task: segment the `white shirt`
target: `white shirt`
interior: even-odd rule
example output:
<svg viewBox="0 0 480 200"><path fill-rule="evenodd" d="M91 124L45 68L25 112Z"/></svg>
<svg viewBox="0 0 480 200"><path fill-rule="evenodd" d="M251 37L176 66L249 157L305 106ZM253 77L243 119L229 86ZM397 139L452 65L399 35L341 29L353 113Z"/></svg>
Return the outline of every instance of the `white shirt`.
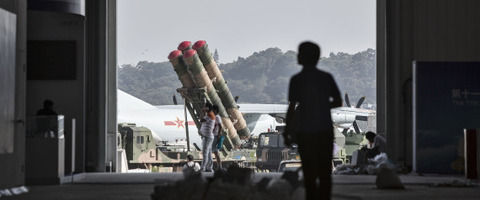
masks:
<svg viewBox="0 0 480 200"><path fill-rule="evenodd" d="M201 168L199 164L193 161L190 161L186 163L183 167L183 169L192 168L194 168L192 169L196 172L200 171Z"/></svg>
<svg viewBox="0 0 480 200"><path fill-rule="evenodd" d="M220 116L218 115L216 115L215 124L213 131L213 135L216 136L218 136L218 132L221 126L222 121Z"/></svg>
<svg viewBox="0 0 480 200"><path fill-rule="evenodd" d="M213 131L215 123L216 120L212 120L211 118L206 115L204 117L205 122L204 120L201 125L200 132L203 136L213 138Z"/></svg>

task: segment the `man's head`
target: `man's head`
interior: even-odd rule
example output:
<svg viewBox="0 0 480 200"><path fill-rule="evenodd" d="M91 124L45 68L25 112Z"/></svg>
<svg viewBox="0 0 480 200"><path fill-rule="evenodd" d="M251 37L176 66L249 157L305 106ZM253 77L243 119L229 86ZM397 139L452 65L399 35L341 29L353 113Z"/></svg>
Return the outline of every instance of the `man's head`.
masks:
<svg viewBox="0 0 480 200"><path fill-rule="evenodd" d="M319 60L321 51L319 46L316 44L312 42L303 42L299 45L297 58L298 60L298 64L302 65L305 67L315 67L317 64Z"/></svg>
<svg viewBox="0 0 480 200"><path fill-rule="evenodd" d="M193 161L194 157L193 159L193 156L189 154L188 156L187 154L187 161Z"/></svg>
<svg viewBox="0 0 480 200"><path fill-rule="evenodd" d="M45 100L44 100L43 104L43 108L46 109L53 109L53 106L54 104L52 100L47 99Z"/></svg>
<svg viewBox="0 0 480 200"><path fill-rule="evenodd" d="M213 105L212 108L213 111L216 116L219 112L219 107L217 105Z"/></svg>
<svg viewBox="0 0 480 200"><path fill-rule="evenodd" d="M376 138L376 134L370 131L368 131L365 136L367 140L371 143L375 142L374 141L375 136Z"/></svg>
<svg viewBox="0 0 480 200"><path fill-rule="evenodd" d="M210 102L206 102L205 107L204 105L203 109L204 112L208 112L212 111L213 107L213 106Z"/></svg>

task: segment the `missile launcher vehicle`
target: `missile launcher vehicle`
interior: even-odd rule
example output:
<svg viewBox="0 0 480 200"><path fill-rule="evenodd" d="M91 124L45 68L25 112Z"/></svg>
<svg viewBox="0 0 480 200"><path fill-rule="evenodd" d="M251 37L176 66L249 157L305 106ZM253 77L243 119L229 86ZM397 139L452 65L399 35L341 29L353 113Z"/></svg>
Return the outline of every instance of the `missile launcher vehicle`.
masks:
<svg viewBox="0 0 480 200"><path fill-rule="evenodd" d="M128 165L128 169L148 169L151 171L161 168L163 172L174 172L181 171L186 161L186 158L189 154L193 156L196 162L201 162L202 156L200 149L196 148L190 151L188 151L185 144L181 141L177 143L169 143L156 140L149 129L145 127L139 127L132 123L119 123L118 128L120 133L119 138L119 149L124 149ZM230 164L235 163L243 167L253 167L256 160L255 153L253 150L245 149L238 149L230 151L223 150L221 154L223 167L228 167Z"/></svg>

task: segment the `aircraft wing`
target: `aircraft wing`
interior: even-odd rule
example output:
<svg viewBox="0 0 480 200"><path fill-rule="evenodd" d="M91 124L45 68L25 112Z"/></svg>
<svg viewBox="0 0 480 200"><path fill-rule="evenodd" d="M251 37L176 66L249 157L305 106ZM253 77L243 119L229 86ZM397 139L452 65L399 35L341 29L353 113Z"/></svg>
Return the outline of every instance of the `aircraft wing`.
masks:
<svg viewBox="0 0 480 200"><path fill-rule="evenodd" d="M285 114L288 108L288 105L284 104L238 104L240 112L244 114ZM154 107L161 109L183 109L183 105L159 105Z"/></svg>
<svg viewBox="0 0 480 200"><path fill-rule="evenodd" d="M287 112L288 106L289 105L283 104L239 104L239 111L245 114L255 113L262 114L284 114Z"/></svg>

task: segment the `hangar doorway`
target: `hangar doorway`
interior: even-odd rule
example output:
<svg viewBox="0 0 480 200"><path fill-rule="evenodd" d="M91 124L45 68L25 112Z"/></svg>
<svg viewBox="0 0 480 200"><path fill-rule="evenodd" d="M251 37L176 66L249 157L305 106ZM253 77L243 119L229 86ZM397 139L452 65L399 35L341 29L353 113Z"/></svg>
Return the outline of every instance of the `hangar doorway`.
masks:
<svg viewBox="0 0 480 200"><path fill-rule="evenodd" d="M137 130L140 135L118 143L120 148L130 142L134 146L147 149L149 143L153 145L170 143L177 145L186 144L185 124L188 128L193 141L197 133L191 115L185 120L182 97L176 90L182 86L168 58L169 53L177 48L182 41L190 41L205 40L215 60L223 74L233 95L238 97L238 104L263 104L265 109L270 105L285 105L287 101L287 92L289 77L301 70L296 61L296 50L299 43L305 40L311 40L321 45L322 53L319 68L329 72L334 76L341 91L345 107L357 107L367 110L376 111L376 1L370 0L365 2L349 1L329 1L284 3L272 2L244 2L240 3L214 2L206 4L193 1L185 2L160 3L155 1L136 3L124 0L118 0L117 5L117 39L118 123L134 123L138 127L145 127L145 130ZM347 135L346 143L353 142L348 148L342 147L347 155L363 141L363 134L368 130L376 131L376 117L374 121L362 120L354 120L356 125L350 124L340 124L337 128L341 135ZM135 107L151 109L142 116ZM174 171L170 167L157 171ZM130 165L140 169L146 167L138 165ZM252 132L256 126L250 126ZM151 116L158 116L157 121ZM132 113L140 114L135 117ZM135 154L132 149L131 156Z"/></svg>

